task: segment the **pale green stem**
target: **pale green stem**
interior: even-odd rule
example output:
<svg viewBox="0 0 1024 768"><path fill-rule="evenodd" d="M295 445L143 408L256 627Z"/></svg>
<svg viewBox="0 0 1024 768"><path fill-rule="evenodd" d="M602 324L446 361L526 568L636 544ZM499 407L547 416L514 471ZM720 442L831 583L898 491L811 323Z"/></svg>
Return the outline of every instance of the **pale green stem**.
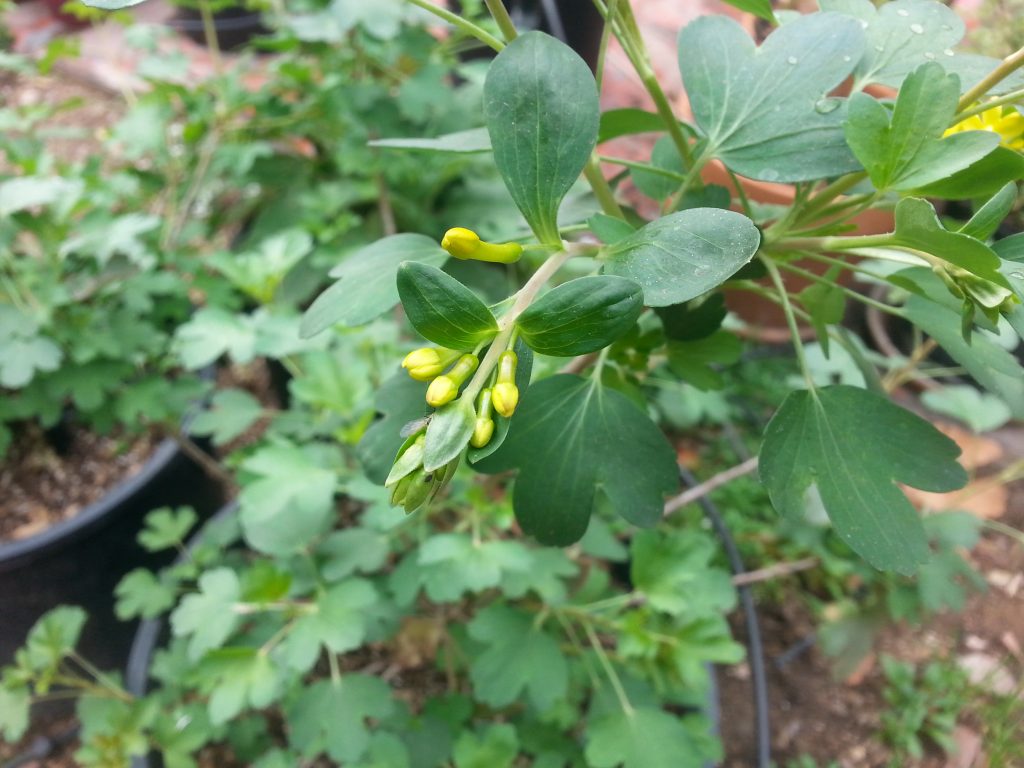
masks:
<svg viewBox="0 0 1024 768"><path fill-rule="evenodd" d="M988 101L979 103L972 107L956 115L952 123L954 125L970 117L996 107L1024 100L1024 88L1023 88Z"/></svg>
<svg viewBox="0 0 1024 768"><path fill-rule="evenodd" d="M427 0L406 0L410 3L440 18L479 40L486 45L499 52L504 48L504 43L499 40L479 26L446 9L437 6Z"/></svg>
<svg viewBox="0 0 1024 768"><path fill-rule="evenodd" d="M606 673L621 707L627 717L632 717L635 711L626 693L619 677L605 651L598 636L589 622L582 622L586 634L590 643Z"/></svg>
<svg viewBox="0 0 1024 768"><path fill-rule="evenodd" d="M625 215L615 198L612 190L601 170L599 157L594 151L588 160L583 172L603 212L608 215L625 220Z"/></svg>
<svg viewBox="0 0 1024 768"><path fill-rule="evenodd" d="M518 34L514 24L502 0L485 0L485 4L492 17L497 24L507 44L516 38Z"/></svg>
<svg viewBox="0 0 1024 768"><path fill-rule="evenodd" d="M990 73L962 96L958 104L958 112L968 109L992 88L1024 65L1024 47L1008 56Z"/></svg>
<svg viewBox="0 0 1024 768"><path fill-rule="evenodd" d="M778 295L791 335L798 362L809 391L813 394L816 392L816 386L807 363L805 353L793 309L783 281L777 267L772 259L762 256L761 260L767 270Z"/></svg>

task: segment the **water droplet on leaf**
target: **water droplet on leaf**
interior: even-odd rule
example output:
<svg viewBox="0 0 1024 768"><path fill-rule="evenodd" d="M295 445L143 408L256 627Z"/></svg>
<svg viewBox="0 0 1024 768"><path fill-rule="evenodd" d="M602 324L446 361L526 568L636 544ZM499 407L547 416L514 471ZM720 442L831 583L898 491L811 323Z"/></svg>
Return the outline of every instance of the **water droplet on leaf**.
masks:
<svg viewBox="0 0 1024 768"><path fill-rule="evenodd" d="M791 56L787 58L787 63L791 65L795 65L798 63L798 59L793 56Z"/></svg>
<svg viewBox="0 0 1024 768"><path fill-rule="evenodd" d="M897 9L897 14L903 17L907 17L910 15L908 11L904 9Z"/></svg>
<svg viewBox="0 0 1024 768"><path fill-rule="evenodd" d="M815 103L815 110L821 114L827 114L833 112L839 107L841 103L839 99L831 98L822 98Z"/></svg>
<svg viewBox="0 0 1024 768"><path fill-rule="evenodd" d="M913 33L918 34L923 34L924 30L923 25L915 23L910 25L910 29Z"/></svg>

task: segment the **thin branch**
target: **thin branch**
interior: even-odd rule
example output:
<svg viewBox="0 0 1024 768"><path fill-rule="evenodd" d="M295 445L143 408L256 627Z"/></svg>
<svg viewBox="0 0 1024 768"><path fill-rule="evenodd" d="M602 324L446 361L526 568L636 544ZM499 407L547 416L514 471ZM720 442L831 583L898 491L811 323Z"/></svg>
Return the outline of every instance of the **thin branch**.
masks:
<svg viewBox="0 0 1024 768"><path fill-rule="evenodd" d="M663 515L667 516L672 514L681 508L705 496L735 479L754 472L759 464L756 456L715 475L702 483L677 495L668 501L664 506Z"/></svg>
<svg viewBox="0 0 1024 768"><path fill-rule="evenodd" d="M819 560L814 556L794 561L778 563L759 569L735 575L732 579L732 583L736 586L742 586L765 581L803 571L819 566Z"/></svg>

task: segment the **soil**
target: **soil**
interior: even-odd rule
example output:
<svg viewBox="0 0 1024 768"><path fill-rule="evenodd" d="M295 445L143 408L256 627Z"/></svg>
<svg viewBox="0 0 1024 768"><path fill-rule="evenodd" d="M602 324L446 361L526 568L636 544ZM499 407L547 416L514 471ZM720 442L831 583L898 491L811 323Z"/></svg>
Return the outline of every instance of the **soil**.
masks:
<svg viewBox="0 0 1024 768"><path fill-rule="evenodd" d="M34 724L20 741L12 745L0 740L0 765L7 765L7 761L25 757L26 761L17 763L18 768L80 768L73 755L80 745L76 735L78 722L73 718L66 717L53 720L43 720ZM29 758L29 754L44 755L35 759ZM51 752L47 742L57 745Z"/></svg>
<svg viewBox="0 0 1024 768"><path fill-rule="evenodd" d="M765 642L769 692L773 758L779 766L806 754L823 766L834 760L842 768L888 768L892 755L878 739L880 713L885 709L883 694L885 683L877 658L882 654L917 663L938 658L964 659L968 654L981 654L1001 661L1018 685L1024 677L1024 587L1003 577L1024 573L1024 546L1005 536L987 533L970 555L971 564L990 582L986 592L972 594L963 612L938 615L920 626L895 625L884 631L874 653L846 680L836 680L832 663L816 645L780 666L780 655L813 638L813 624L798 600L792 599L776 605L759 605L759 618ZM755 762L754 715L749 667L745 664L720 671L722 734L728 755L723 768L750 768ZM980 741L982 754L970 762L954 762L935 751L913 768L980 768L984 765L984 726L967 710L959 723L965 742ZM1024 482L1012 486L1005 513L998 521L1018 530L1024 530ZM741 616L732 622L736 638L744 641L747 633ZM1008 456L1015 459L1021 455L1019 447ZM1015 437L1008 447L1018 445Z"/></svg>
<svg viewBox="0 0 1024 768"><path fill-rule="evenodd" d="M140 470L160 440L153 433L130 437L97 435L74 424L48 433L29 425L18 431L6 457L0 467L0 541L21 540L39 533L48 527L73 517L90 504L97 501L119 482Z"/></svg>

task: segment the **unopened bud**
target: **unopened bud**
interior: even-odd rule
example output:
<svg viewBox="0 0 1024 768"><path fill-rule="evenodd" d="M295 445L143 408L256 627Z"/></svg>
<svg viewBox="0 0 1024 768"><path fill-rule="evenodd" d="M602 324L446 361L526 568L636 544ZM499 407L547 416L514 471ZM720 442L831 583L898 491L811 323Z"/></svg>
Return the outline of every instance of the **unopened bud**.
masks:
<svg viewBox="0 0 1024 768"><path fill-rule="evenodd" d="M479 361L475 355L469 354L463 354L449 372L433 380L428 388L426 396L427 403L433 407L438 408L452 401L457 397L459 389L478 367Z"/></svg>
<svg viewBox="0 0 1024 768"><path fill-rule="evenodd" d="M410 377L418 381L429 381L443 372L446 367L457 357L458 353L454 351L442 348L425 347L414 350L405 357L401 366L408 371Z"/></svg>
<svg viewBox="0 0 1024 768"><path fill-rule="evenodd" d="M495 422L491 419L476 418L474 429L470 442L473 447L481 448L487 445L490 441L494 433L495 427Z"/></svg>
<svg viewBox="0 0 1024 768"><path fill-rule="evenodd" d="M413 479L413 475L411 474L400 479L397 484L393 487L390 499L391 505L396 506L404 505L409 489Z"/></svg>
<svg viewBox="0 0 1024 768"><path fill-rule="evenodd" d="M517 364L517 354L510 349L503 352L500 356L498 361L496 382L500 384L505 383L514 383Z"/></svg>
<svg viewBox="0 0 1024 768"><path fill-rule="evenodd" d="M408 477L410 481L402 505L407 513L412 513L423 505L431 494L434 486L434 473L426 473L422 468Z"/></svg>
<svg viewBox="0 0 1024 768"><path fill-rule="evenodd" d="M459 390L459 385L448 375L442 375L434 379L429 386L426 395L426 401L431 407L438 408L443 406L455 399Z"/></svg>
<svg viewBox="0 0 1024 768"><path fill-rule="evenodd" d="M482 241L476 233L466 228L456 227L448 230L441 241L441 246L453 256L460 259L470 259L498 263L513 263L519 259L523 250L522 246L516 243L509 243L499 244Z"/></svg>
<svg viewBox="0 0 1024 768"><path fill-rule="evenodd" d="M492 400L494 408L498 413L507 418L512 416L518 403L519 393L517 386L513 383L498 383L492 389Z"/></svg>

